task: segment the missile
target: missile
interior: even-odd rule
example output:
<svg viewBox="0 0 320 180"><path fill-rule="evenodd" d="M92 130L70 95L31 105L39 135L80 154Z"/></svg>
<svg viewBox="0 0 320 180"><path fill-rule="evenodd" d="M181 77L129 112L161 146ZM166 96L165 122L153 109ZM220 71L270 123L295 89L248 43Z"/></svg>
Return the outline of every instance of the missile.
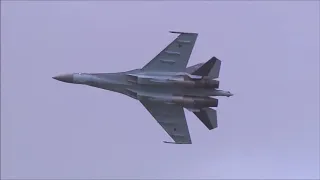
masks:
<svg viewBox="0 0 320 180"><path fill-rule="evenodd" d="M183 86L188 87L206 88L219 88L219 81L210 79L191 80L187 79L189 80L170 80L168 81L174 84Z"/></svg>
<svg viewBox="0 0 320 180"><path fill-rule="evenodd" d="M181 105L185 107L191 107L195 108L204 107L217 107L218 105L218 99L213 98L209 97L205 97L187 96L173 96L171 100L173 103Z"/></svg>

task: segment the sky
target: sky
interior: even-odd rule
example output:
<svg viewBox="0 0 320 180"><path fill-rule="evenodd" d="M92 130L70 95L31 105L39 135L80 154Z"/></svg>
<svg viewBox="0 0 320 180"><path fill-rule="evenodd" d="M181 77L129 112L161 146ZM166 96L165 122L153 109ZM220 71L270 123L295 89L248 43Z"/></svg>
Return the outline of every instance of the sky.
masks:
<svg viewBox="0 0 320 180"><path fill-rule="evenodd" d="M52 2L1 1L1 178L8 179L29 178L34 179L82 179L107 178L211 179L319 179L320 159L319 108L319 30L319 1L281 2L272 1L248 2L222 1L210 2L164 2L64 1ZM210 131L189 111L185 111L193 145L171 145L162 143L170 138L138 101L116 93L81 85L66 84L52 79L53 76L63 73L82 72L119 72L143 67L148 62L177 36L167 31L178 31L197 32L199 35L188 65L204 62L215 56L222 61L220 76L220 88L233 92L234 96L229 98L223 97L219 98L218 117L218 128Z"/></svg>

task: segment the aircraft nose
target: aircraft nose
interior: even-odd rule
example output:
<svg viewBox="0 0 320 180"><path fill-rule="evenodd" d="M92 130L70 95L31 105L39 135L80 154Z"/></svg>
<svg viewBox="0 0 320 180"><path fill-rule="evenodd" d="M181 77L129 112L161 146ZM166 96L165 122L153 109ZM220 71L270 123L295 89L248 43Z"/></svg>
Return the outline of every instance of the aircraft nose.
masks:
<svg viewBox="0 0 320 180"><path fill-rule="evenodd" d="M59 75L52 77L52 78L56 80L68 83L73 83L73 74L61 74L63 75Z"/></svg>

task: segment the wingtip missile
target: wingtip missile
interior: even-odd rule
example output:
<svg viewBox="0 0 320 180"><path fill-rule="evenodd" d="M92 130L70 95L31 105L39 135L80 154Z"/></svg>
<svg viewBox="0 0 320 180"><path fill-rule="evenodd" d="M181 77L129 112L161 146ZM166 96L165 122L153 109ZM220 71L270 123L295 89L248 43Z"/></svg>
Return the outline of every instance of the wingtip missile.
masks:
<svg viewBox="0 0 320 180"><path fill-rule="evenodd" d="M166 141L163 141L164 143L169 144L176 144L178 143Z"/></svg>
<svg viewBox="0 0 320 180"><path fill-rule="evenodd" d="M163 141L164 143L169 144L192 144L190 140L190 142L183 143L181 142L175 142Z"/></svg>
<svg viewBox="0 0 320 180"><path fill-rule="evenodd" d="M170 33L179 34L198 34L196 33L188 32L176 31L169 31Z"/></svg>

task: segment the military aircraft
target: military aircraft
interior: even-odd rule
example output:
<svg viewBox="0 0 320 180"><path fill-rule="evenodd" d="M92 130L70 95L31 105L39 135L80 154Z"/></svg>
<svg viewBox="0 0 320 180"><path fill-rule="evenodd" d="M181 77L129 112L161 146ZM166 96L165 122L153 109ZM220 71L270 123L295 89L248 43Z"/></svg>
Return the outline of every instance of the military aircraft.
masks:
<svg viewBox="0 0 320 180"><path fill-rule="evenodd" d="M218 106L218 100L210 96L224 96L229 97L233 95L230 91L219 90L219 81L216 80L219 76L221 61L215 57L213 57L205 63L200 63L190 67L187 67L188 62L198 35L197 33L180 32L170 31L170 33L178 33L178 37L174 40L148 63L142 69L136 69L124 72L108 73L80 73L64 74L53 77L55 79L64 82L69 83L86 85L111 91L123 94L140 101L167 133L172 138L174 142L162 141L166 143L181 144L192 144L188 126L185 117L184 108L194 113L210 131L217 127L217 115L216 110L209 108Z"/></svg>

